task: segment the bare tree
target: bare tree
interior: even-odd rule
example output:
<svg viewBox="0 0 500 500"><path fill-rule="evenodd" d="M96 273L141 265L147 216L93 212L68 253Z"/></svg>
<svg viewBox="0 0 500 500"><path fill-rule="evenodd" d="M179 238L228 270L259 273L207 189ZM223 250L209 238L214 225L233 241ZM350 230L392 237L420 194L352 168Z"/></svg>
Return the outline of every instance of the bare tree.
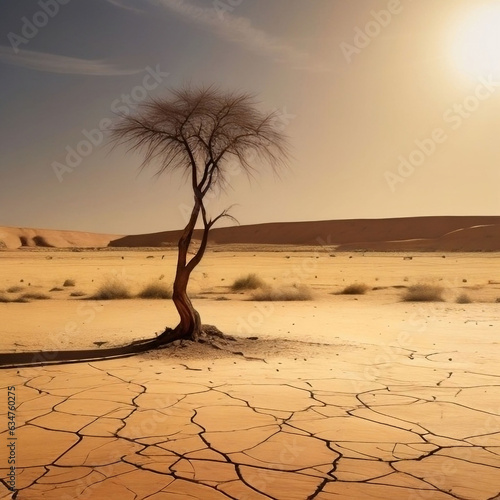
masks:
<svg viewBox="0 0 500 500"><path fill-rule="evenodd" d="M211 190L228 182L227 169L229 160L238 162L248 175L262 165L268 165L275 171L284 164L288 156L286 137L277 127L277 115L273 113L264 114L257 109L254 97L245 93L228 93L211 87L193 90L188 88L172 91L169 98L152 100L144 104L135 115L124 116L113 130L113 137L116 143L131 143L130 149L145 151L143 166L155 165L157 175L177 169L187 172L194 197L194 203L190 217L178 242L178 258L173 290L173 301L180 317L180 323L173 329L167 328L160 336L161 344L182 338L197 339L201 331L200 316L193 306L187 292L188 283L191 273L200 262L206 250L209 232L213 225L223 217L231 217L226 210L211 218L207 214L205 197ZM200 215L203 226L203 234L200 245L194 256L188 259L188 250Z"/></svg>

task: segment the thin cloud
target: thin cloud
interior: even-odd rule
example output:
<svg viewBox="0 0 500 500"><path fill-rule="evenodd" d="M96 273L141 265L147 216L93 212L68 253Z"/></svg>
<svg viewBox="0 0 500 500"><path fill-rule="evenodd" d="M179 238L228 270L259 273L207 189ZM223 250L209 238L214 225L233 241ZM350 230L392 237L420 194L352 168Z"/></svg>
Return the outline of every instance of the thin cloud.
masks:
<svg viewBox="0 0 500 500"><path fill-rule="evenodd" d="M119 67L115 64L102 60L89 60L52 54L48 53L25 50L20 50L16 55L10 47L0 46L0 63L8 64L38 71L60 74L103 76L112 76L129 75L138 73L142 70L136 69L127 69Z"/></svg>
<svg viewBox="0 0 500 500"><path fill-rule="evenodd" d="M209 8L196 6L184 0L147 0L150 4L163 7L180 15L191 22L199 24L207 28L217 36L233 43L237 43L254 52L260 53L278 62L290 64L293 68L311 71L328 71L325 66L312 62L308 53L293 46L280 39L269 34L253 26L250 20L240 16L236 16L227 11L222 14L213 6ZM127 8L118 0L107 0L112 3Z"/></svg>
<svg viewBox="0 0 500 500"><path fill-rule="evenodd" d="M143 10L130 6L120 0L107 0L109 3L115 6L128 10L140 13L144 12Z"/></svg>

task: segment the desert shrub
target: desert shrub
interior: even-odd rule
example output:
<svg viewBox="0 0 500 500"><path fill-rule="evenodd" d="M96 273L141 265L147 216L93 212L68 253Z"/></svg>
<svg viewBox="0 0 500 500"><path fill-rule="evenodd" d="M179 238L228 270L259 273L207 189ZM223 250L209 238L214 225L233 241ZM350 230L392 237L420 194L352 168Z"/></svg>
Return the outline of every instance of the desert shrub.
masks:
<svg viewBox="0 0 500 500"><path fill-rule="evenodd" d="M418 284L413 286L409 287L403 296L403 300L409 302L437 302L444 301L443 296L442 297L444 291L443 287L437 285L427 284Z"/></svg>
<svg viewBox="0 0 500 500"><path fill-rule="evenodd" d="M456 300L456 303L461 304L465 304L472 303L472 300L468 294L464 293L463 293L459 295Z"/></svg>
<svg viewBox="0 0 500 500"><path fill-rule="evenodd" d="M24 291L24 287L15 285L15 286L8 287L6 291L9 293L17 293L22 291L23 289Z"/></svg>
<svg viewBox="0 0 500 500"><path fill-rule="evenodd" d="M127 285L123 281L118 278L110 278L103 283L98 289L95 294L90 297L90 299L97 300L107 300L126 299L131 298L132 295Z"/></svg>
<svg viewBox="0 0 500 500"><path fill-rule="evenodd" d="M35 292L28 292L19 297L19 299L32 300L46 300L51 298L47 295L43 293Z"/></svg>
<svg viewBox="0 0 500 500"><path fill-rule="evenodd" d="M251 295L251 300L256 301L304 301L312 299L312 292L308 286L301 284L295 284L288 287L277 288L266 286Z"/></svg>
<svg viewBox="0 0 500 500"><path fill-rule="evenodd" d="M76 285L76 284L75 280L71 279L66 279L63 284L64 287L72 287Z"/></svg>
<svg viewBox="0 0 500 500"><path fill-rule="evenodd" d="M369 290L369 286L363 283L354 283L352 284L347 286L339 293L341 294L352 295L359 295L364 294Z"/></svg>
<svg viewBox="0 0 500 500"><path fill-rule="evenodd" d="M70 293L70 296L73 297L81 297L86 295L86 293L80 291L77 291Z"/></svg>
<svg viewBox="0 0 500 500"><path fill-rule="evenodd" d="M163 283L157 282L152 282L143 288L138 295L139 298L146 299L172 299L172 292L171 287Z"/></svg>
<svg viewBox="0 0 500 500"><path fill-rule="evenodd" d="M54 287L48 291L52 292L56 292L63 291L63 288L58 287Z"/></svg>
<svg viewBox="0 0 500 500"><path fill-rule="evenodd" d="M246 276L241 277L234 281L231 287L232 291L253 290L266 286L264 282L256 273L251 273Z"/></svg>

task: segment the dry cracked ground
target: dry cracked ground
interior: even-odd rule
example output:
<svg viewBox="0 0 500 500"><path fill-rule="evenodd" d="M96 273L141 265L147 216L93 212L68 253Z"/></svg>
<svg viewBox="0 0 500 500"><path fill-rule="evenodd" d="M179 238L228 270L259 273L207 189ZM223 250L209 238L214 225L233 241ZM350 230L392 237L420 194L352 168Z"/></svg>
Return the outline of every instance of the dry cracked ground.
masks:
<svg viewBox="0 0 500 500"><path fill-rule="evenodd" d="M430 352L372 345L325 345L293 341L237 340L222 349L188 343L132 358L2 371L2 387L15 386L17 402L17 500L58 499L182 500L347 499L460 499L483 500L500 499L500 370L497 343L488 351L465 356L457 352ZM13 497L3 483L0 498Z"/></svg>

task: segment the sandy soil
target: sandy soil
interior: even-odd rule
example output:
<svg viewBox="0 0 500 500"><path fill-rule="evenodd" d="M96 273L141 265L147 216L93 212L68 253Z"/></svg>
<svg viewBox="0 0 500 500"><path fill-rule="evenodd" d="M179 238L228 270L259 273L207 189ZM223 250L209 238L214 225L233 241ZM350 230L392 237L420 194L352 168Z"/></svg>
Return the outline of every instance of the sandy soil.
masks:
<svg viewBox="0 0 500 500"><path fill-rule="evenodd" d="M16 499L220 499L491 499L500 497L500 369L498 365L500 321L500 254L370 254L291 250L236 252L210 251L193 276L191 292L204 321L235 337L211 345L186 342L157 351L119 360L2 370L2 385L6 403L2 409L2 442L7 442L7 386L16 386ZM85 300L107 278L117 276L135 293L152 280L170 282L176 254L171 250L127 251L121 250L96 252L44 251L0 251L0 296L15 299L28 291L50 295L48 300L0 303L1 351L96 347L95 342L107 346L149 337L176 323L175 311L169 301L136 299L109 301ZM278 289L299 282L312 288L313 300L301 302L253 302L249 292L231 293L229 286L235 278L253 271ZM443 285L446 302L426 303L401 302L405 287L422 282ZM363 282L371 287L365 295L338 295L344 285ZM2 446L1 475L6 480L9 448ZM455 298L466 292L473 303L457 304ZM0 498L11 498L5 483L0 486ZM62 287L65 279L75 280L75 287ZM75 290L86 294L81 297L71 297Z"/></svg>

